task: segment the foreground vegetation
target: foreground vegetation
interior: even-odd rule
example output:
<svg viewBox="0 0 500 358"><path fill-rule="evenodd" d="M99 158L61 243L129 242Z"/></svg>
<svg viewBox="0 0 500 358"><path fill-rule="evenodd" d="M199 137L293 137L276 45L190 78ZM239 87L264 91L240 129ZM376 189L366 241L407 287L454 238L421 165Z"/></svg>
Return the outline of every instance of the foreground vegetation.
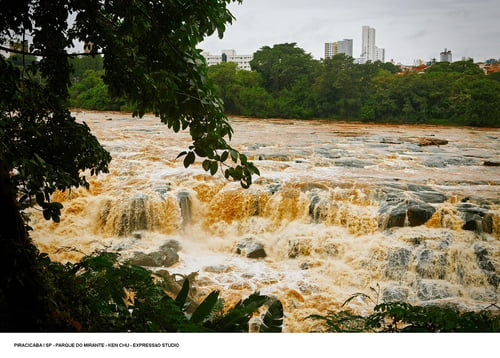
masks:
<svg viewBox="0 0 500 358"><path fill-rule="evenodd" d="M374 303L373 312L366 315L356 314L350 309L329 312L325 315L312 315L307 318L320 321L320 330L326 332L367 332L390 333L429 332L429 333L452 332L500 332L500 316L498 311L490 311L486 310L461 312L454 307L426 306L415 306L405 302ZM361 294L355 294L343 303L343 307L351 300ZM493 304L492 306L499 307Z"/></svg>
<svg viewBox="0 0 500 358"><path fill-rule="evenodd" d="M249 332L250 328L258 332L281 332L282 328L283 309L280 301L258 293L253 294L231 307L226 307L217 290L213 291L199 302L191 295L191 282L187 276L178 281L166 271L156 274L142 267L120 262L117 254L106 252L84 257L80 262L63 264L51 261L46 254L39 254L36 261L38 272L42 273L36 280L45 289L37 300L44 303L36 313L37 321L34 331L65 332ZM259 312L263 313L260 319L250 326L250 321Z"/></svg>

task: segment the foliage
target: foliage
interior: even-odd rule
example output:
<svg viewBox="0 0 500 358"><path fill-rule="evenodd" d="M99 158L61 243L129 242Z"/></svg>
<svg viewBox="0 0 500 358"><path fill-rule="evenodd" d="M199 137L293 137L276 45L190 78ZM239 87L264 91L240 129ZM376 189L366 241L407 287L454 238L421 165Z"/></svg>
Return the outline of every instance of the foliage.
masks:
<svg viewBox="0 0 500 358"><path fill-rule="evenodd" d="M21 53L22 61L12 62L0 57L0 201L5 221L0 227L0 258L2 273L0 280L0 314L3 330L43 330L48 304L44 298L52 299L48 283L42 273L49 268L39 263L37 250L29 238L21 211L27 207L38 206L45 218L59 221L62 204L50 201L53 191L88 185L87 176L107 172L111 157L92 134L87 124L76 121L68 109L70 85L86 86L83 75L79 61L69 59L68 49L77 41L92 43L92 55L102 54L103 83L100 79L101 65L96 57L90 78L91 85L79 99L101 108L110 103L92 103L93 99L104 94L107 88L113 100L126 101L139 117L150 110L176 132L187 128L192 138L192 145L183 153L185 166L193 165L197 156L203 159L203 168L213 174L222 169L227 179L239 181L245 189L252 184L252 176L260 172L247 158L229 145L232 131L221 104L207 75L207 65L196 45L207 36L217 31L221 37L226 25L234 20L226 5L237 0L165 0L152 2L141 0L124 1L78 0L37 1L33 0L0 0L0 44L28 37L32 39L29 52ZM138 327L146 329L147 321L145 317Z"/></svg>
<svg viewBox="0 0 500 358"><path fill-rule="evenodd" d="M312 315L307 318L320 320L325 330L329 332L500 332L500 316L485 310L477 311L460 312L454 308L434 306L414 306L405 302L385 302L375 304L372 313L365 316L356 314L349 310L342 310L338 312L330 312L326 315ZM345 305L357 295L353 295L343 304Z"/></svg>
<svg viewBox="0 0 500 358"><path fill-rule="evenodd" d="M255 293L235 306L227 308L223 314L223 302L219 297L219 291L214 291L193 309L189 298L190 284L189 278L185 278L180 291L174 299L166 293L171 287L171 282L166 276L159 276L142 267L120 262L117 253L101 252L84 258L76 264L69 263L65 265L53 262L45 255L40 256L39 261L45 270L46 284L50 289L50 311L43 325L46 330L53 331L106 332L248 332L250 318L271 298ZM271 322L270 328L280 332L283 312L276 308L278 304L274 303L267 311L265 322ZM261 331L265 332L268 326L262 326Z"/></svg>
<svg viewBox="0 0 500 358"><path fill-rule="evenodd" d="M84 72L80 81L72 85L70 89L70 96L69 105L72 107L89 109L94 110L119 110L125 106L125 101L111 98L108 94L108 88L102 78L104 74L104 70L97 71L89 69Z"/></svg>

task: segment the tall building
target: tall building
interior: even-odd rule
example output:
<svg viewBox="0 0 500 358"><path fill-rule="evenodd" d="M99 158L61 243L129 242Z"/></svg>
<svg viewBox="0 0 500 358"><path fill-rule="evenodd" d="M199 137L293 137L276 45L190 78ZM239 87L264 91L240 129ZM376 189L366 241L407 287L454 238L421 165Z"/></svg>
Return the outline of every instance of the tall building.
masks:
<svg viewBox="0 0 500 358"><path fill-rule="evenodd" d="M440 53L440 62L452 62L452 54L450 49L449 51L446 47L443 52Z"/></svg>
<svg viewBox="0 0 500 358"><path fill-rule="evenodd" d="M238 55L235 50L222 50L221 55L212 55L208 52L203 52L202 54L205 58L209 66L218 64L226 62L233 62L237 64L239 69L248 70L252 70L249 62L253 59L253 55Z"/></svg>
<svg viewBox="0 0 500 358"><path fill-rule="evenodd" d="M353 40L351 39L345 39L343 40L331 43L325 43L325 54L324 58L331 58L336 55L339 54L344 54L352 57L353 55Z"/></svg>
<svg viewBox="0 0 500 358"><path fill-rule="evenodd" d="M385 49L383 48L376 47L376 52L375 61L382 61L380 62L385 63Z"/></svg>
<svg viewBox="0 0 500 358"><path fill-rule="evenodd" d="M362 26L362 45L361 58L363 58L367 61L376 61L376 57L375 34L375 29L368 26Z"/></svg>

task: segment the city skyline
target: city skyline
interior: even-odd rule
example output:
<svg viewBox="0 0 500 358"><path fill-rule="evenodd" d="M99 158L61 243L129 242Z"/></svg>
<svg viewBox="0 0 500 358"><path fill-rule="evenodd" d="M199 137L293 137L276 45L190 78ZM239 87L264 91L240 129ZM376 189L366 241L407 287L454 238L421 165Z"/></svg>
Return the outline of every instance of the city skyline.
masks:
<svg viewBox="0 0 500 358"><path fill-rule="evenodd" d="M360 56L362 49L362 26L367 25L376 29L376 46L385 49L385 61L393 61L411 65L417 60L429 61L440 57L440 52L445 48L452 49L454 61L464 58L473 58L477 63L492 58L500 58L500 49L497 45L500 38L500 29L497 25L497 20L500 16L500 8L494 0L460 0L456 1L444 0L425 0L402 4L393 0L384 0L377 2L363 0L347 5L337 0L247 0L240 4L230 4L229 8L237 20L228 26L222 41L216 36L211 36L201 43L199 48L216 54L225 48L235 48L240 53L253 53L265 46L272 46L279 43L294 43L317 59L324 58L324 43L353 38L354 45L353 52L354 57Z"/></svg>

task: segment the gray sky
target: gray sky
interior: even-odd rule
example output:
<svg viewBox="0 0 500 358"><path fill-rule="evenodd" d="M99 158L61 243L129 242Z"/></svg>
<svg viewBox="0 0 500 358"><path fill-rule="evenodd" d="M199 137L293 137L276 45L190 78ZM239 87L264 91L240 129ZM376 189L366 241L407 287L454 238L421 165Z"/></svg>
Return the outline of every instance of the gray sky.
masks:
<svg viewBox="0 0 500 358"><path fill-rule="evenodd" d="M500 58L500 2L496 0L363 0L342 1L336 0L243 0L242 5L232 4L228 7L236 18L232 25L228 26L223 39L219 40L217 36L212 36L201 43L199 47L213 54L218 54L224 49L233 49L240 54L251 54L263 47L280 43L293 42L317 59L324 57L324 43L337 41L345 38L353 39L353 57L359 57L361 50L361 29L364 24L376 28L376 46L386 49L386 61L393 59L404 64L413 64L416 59L428 60L439 57L439 53L446 48L452 51L454 61L466 57L472 57L477 62L492 58Z"/></svg>

